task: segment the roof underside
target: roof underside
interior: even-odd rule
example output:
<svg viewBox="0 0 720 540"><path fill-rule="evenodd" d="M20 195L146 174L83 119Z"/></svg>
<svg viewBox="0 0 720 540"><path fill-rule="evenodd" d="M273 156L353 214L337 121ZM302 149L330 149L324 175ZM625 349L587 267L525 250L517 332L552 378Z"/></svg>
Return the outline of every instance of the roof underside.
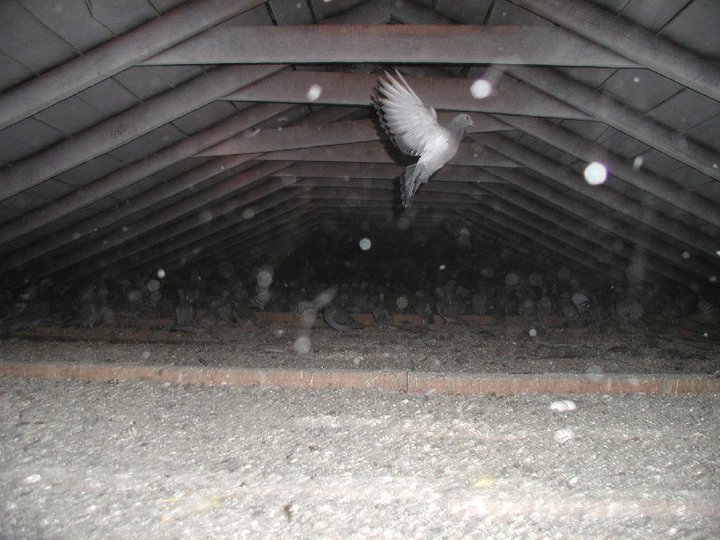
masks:
<svg viewBox="0 0 720 540"><path fill-rule="evenodd" d="M0 14L0 276L10 290L43 278L79 283L98 278L129 278L163 267L167 272L199 267L210 269L228 261L239 266L299 259L319 248L338 251L364 237L416 264L421 246L457 238L479 265L493 256L542 267L567 267L590 281L642 279L716 295L720 242L720 1L576 0L268 0L59 0L4 0ZM421 188L409 210L399 208L398 174L409 161L394 149L379 128L371 101L380 73L397 67L420 97L444 120L461 110L475 121L454 159ZM589 185L582 176L587 164L597 161L610 173L603 185ZM477 79L489 82L493 93L486 98L474 91Z"/></svg>

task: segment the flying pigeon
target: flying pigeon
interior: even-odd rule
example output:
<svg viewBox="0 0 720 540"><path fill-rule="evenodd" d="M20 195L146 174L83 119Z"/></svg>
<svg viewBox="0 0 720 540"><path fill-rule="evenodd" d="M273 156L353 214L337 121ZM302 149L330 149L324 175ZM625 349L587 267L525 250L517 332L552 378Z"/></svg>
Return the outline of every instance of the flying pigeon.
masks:
<svg viewBox="0 0 720 540"><path fill-rule="evenodd" d="M446 127L438 124L436 110L424 104L408 84L400 72L395 69L395 77L385 71L385 78L380 77L376 107L381 124L393 142L403 153L419 157L417 162L404 168L401 177L401 194L403 207L409 207L417 190L421 184L427 182L431 175L453 158L468 127L474 124L468 114L460 114L455 116Z"/></svg>

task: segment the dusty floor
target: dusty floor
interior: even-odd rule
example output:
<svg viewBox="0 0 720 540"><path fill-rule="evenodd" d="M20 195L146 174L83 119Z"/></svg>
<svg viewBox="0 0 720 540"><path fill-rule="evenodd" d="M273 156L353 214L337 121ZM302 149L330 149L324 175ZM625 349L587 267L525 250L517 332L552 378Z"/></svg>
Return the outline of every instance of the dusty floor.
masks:
<svg viewBox="0 0 720 540"><path fill-rule="evenodd" d="M297 355L294 345L301 332L295 324L274 322L262 328L253 326L225 327L194 334L169 330L169 323L163 325L156 321L135 321L131 325L90 329L53 327L41 328L0 340L0 359L11 361L116 362L128 363L254 367L295 367L369 369L397 369L423 371L531 373L714 373L720 371L720 335L717 324L670 329L659 327L616 328L601 333L583 328L554 329L545 335L530 336L525 326L483 327L448 325L371 327L360 330L339 333L318 322L310 333L310 353Z"/></svg>
<svg viewBox="0 0 720 540"><path fill-rule="evenodd" d="M256 387L228 388L140 383L91 383L0 378L0 538L720 538L720 395L667 396L573 395L576 411L553 411L551 404L562 396L466 397L352 390L289 390ZM293 324L273 323L265 327L227 328L197 335L140 326L94 330L45 328L0 340L0 360L269 367L302 367L520 373L717 373L720 368L720 346L713 332L622 329L603 334L568 328L532 338L523 328L478 328L469 326L372 328L339 334L321 325L311 331L311 352L299 356L292 349L299 330Z"/></svg>
<svg viewBox="0 0 720 540"><path fill-rule="evenodd" d="M550 396L483 398L341 390L318 391L159 385L144 383L83 383L67 381L4 380L0 384L0 538L691 538L720 537L720 396L655 397L599 395L576 397L577 410L563 413L552 410Z"/></svg>

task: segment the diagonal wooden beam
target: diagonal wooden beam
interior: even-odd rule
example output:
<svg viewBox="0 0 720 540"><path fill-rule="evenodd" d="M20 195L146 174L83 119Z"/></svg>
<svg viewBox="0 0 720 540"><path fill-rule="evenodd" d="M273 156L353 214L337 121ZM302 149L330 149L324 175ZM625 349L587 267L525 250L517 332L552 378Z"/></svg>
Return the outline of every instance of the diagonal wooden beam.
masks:
<svg viewBox="0 0 720 540"><path fill-rule="evenodd" d="M448 25L404 25L338 25L231 27L218 27L166 50L142 62L148 65L251 63L272 64L370 63L401 64L439 63L466 64L516 64L599 67L636 67L635 63L622 56L560 27Z"/></svg>
<svg viewBox="0 0 720 540"><path fill-rule="evenodd" d="M566 188L579 193L632 219L637 220L661 233L665 234L687 246L693 247L704 253L714 256L717 249L717 242L698 231L651 208L645 207L620 192L600 186L590 186L583 180L582 175L522 145L501 136L493 134L473 135L477 141L487 145L500 153L558 183Z"/></svg>
<svg viewBox="0 0 720 540"><path fill-rule="evenodd" d="M234 16L261 4L264 0L195 0L184 4L158 18L128 32L30 81L0 95L0 130L19 121L154 55Z"/></svg>
<svg viewBox="0 0 720 540"><path fill-rule="evenodd" d="M219 99L235 90L278 71L280 66L226 66L203 75L84 131L80 134L16 163L0 172L0 201L36 185L71 168L121 146L181 116ZM0 230L0 243L7 241Z"/></svg>
<svg viewBox="0 0 720 540"><path fill-rule="evenodd" d="M580 111L564 102L535 89L530 85L521 83L509 77L502 78L496 86L493 94L483 99L477 99L472 96L471 87L473 80L453 78L424 78L407 76L408 82L423 101L439 110L515 114L570 119L591 119L591 114ZM229 93L224 99L238 101L370 106L378 83L378 75L373 74L303 71L282 71L235 92Z"/></svg>
<svg viewBox="0 0 720 540"><path fill-rule="evenodd" d="M75 265L74 273L84 275L95 270L95 266L107 263L106 257L97 257L100 253L115 248L116 258L127 256L126 243L137 237L150 237L154 230L166 226L174 220L206 208L210 204L233 194L239 190L245 189L274 172L287 166L287 163L277 162L266 162L244 171L162 209L138 221L124 233L107 234L86 244L81 248L58 257L51 262L51 273L57 273L64 269ZM192 221L197 226L201 225L203 220L195 216ZM180 230L173 226L172 231L166 238ZM230 200L225 203L231 205L236 202ZM208 218L212 219L213 215L208 213ZM88 263L88 258L93 261Z"/></svg>
<svg viewBox="0 0 720 540"><path fill-rule="evenodd" d="M284 128L280 130L270 130L251 135L236 136L198 153L198 157L204 157L277 151L380 140L381 136L375 124L369 120L356 120L354 121L335 122L319 126L301 126Z"/></svg>
<svg viewBox="0 0 720 540"><path fill-rule="evenodd" d="M93 257L91 261L73 266L69 272L73 279L99 272L109 266L117 264L124 268L132 260L143 260L153 256L154 251L158 246L162 246L180 236L182 244L187 240L183 233L199 228L197 220L193 218L180 220L139 237L127 245L112 250L98 257ZM206 207L205 211L214 213L214 217L224 220L228 213L235 212L240 208L251 203L260 207L265 207L263 198L271 198L273 203L266 206L268 208L291 201L291 195L282 190L282 186L278 183L270 182L246 191L238 197L222 201L210 207ZM179 258L183 257L182 253Z"/></svg>
<svg viewBox="0 0 720 540"><path fill-rule="evenodd" d="M40 208L29 212L14 220L4 223L0 232L0 244L21 236L61 218L100 199L129 186L181 160L192 157L199 151L290 109L291 105L265 104L246 109L179 142L162 149L151 156L122 168ZM156 201L158 196L151 193L144 193L140 201L133 201L133 205L108 212L102 212L80 224L72 224L71 231L55 236L50 242L51 246L56 247L111 223L111 218L118 219L130 210L136 211ZM230 167L253 158L252 153L241 157L215 163L217 167ZM182 182L163 183L157 191L165 196L172 196L171 185L186 185ZM32 252L43 253L41 244L48 244L48 240L33 243ZM0 273L10 261L0 261Z"/></svg>
<svg viewBox="0 0 720 540"><path fill-rule="evenodd" d="M552 122L537 118L504 115L498 119L586 162L599 161L605 164L611 173L640 189L649 192L668 203L704 221L720 228L720 210L715 203L686 189L673 181L633 167L626 159L609 151L600 145L584 138Z"/></svg>
<svg viewBox="0 0 720 540"><path fill-rule="evenodd" d="M491 223L495 226L499 225L505 230L509 230L520 236L528 239L540 246L542 250L549 250L561 257L570 259L578 266L583 267L586 272L590 271L591 275L606 274L611 267L605 264L598 264L593 255L584 250L582 245L578 246L574 240L570 246L567 238L560 239L554 235L548 233L546 228L536 222L530 224L526 218L517 213L510 214L505 212L499 212L490 207L479 205L468 211L469 220L474 221L481 220L481 223Z"/></svg>
<svg viewBox="0 0 720 540"><path fill-rule="evenodd" d="M18 268L46 255L57 256L58 252L70 250L74 252L82 250L82 244L97 236L102 235L105 229L116 224L113 234L119 234L117 229L123 224L126 228L127 218L154 204L158 204L165 198L174 196L224 172L251 167L253 155L245 156L230 156L205 163L177 177L142 193L125 204L109 210L97 213L54 234L37 240L22 248L3 257L0 261L0 274Z"/></svg>
<svg viewBox="0 0 720 540"><path fill-rule="evenodd" d="M532 211L524 204L518 204L508 199L493 201L492 206L484 205L492 210L493 214L502 214L527 226L527 230L534 230L561 242L564 250L568 250L568 254L579 264L588 265L595 265L599 263L609 268L613 268L623 274L631 260L624 257L613 256L612 243L601 237L588 226L574 224L563 219L562 214L549 208L531 205ZM685 274L677 273L684 278Z"/></svg>
<svg viewBox="0 0 720 540"><path fill-rule="evenodd" d="M635 62L720 102L720 65L706 60L686 49L652 33L638 25L610 13L586 0L575 0L571 2L564 0L510 0L515 3L614 51Z"/></svg>
<svg viewBox="0 0 720 540"><path fill-rule="evenodd" d="M607 277L594 268L592 273L587 274L587 268L581 264L572 256L565 251L549 249L548 246L535 238L513 228L510 218L490 211L483 207L472 207L458 214L462 219L470 223L474 229L480 228L489 232L493 238L498 240L502 243L503 247L507 246L514 252L518 251L511 246L519 246L539 256L547 258L557 264L557 268L563 265L572 268L576 274L583 275L583 283L592 282L603 283ZM513 258L521 269L528 264L527 255L520 253ZM500 216L502 223L486 218L490 215Z"/></svg>
<svg viewBox="0 0 720 540"><path fill-rule="evenodd" d="M74 251L82 250L81 244L93 237L104 234L107 227L115 224L116 230L120 225L134 227L132 215L137 216L143 209L190 189L196 189L200 183L215 175L227 173L238 167L242 170L248 167L259 154L244 154L227 156L213 160L145 191L126 204L114 209L98 213L51 236L38 240L0 260L0 273L18 266L52 251L57 255L58 250L67 244ZM181 142L166 148L139 163L111 174L108 178L91 184L88 189L95 191L95 187L114 177L128 169L135 171L137 165L146 175L163 168L175 160L192 156L196 150L246 129L251 125L260 124L288 109L287 105L273 104L251 107L196 134ZM331 110L326 109L298 119L297 125L306 127L341 118L348 114L346 109ZM76 194L71 194L66 198L74 198ZM24 216L22 221L27 221L28 216ZM85 187L75 193L81 193ZM173 159L168 163L164 162L169 159Z"/></svg>
<svg viewBox="0 0 720 540"><path fill-rule="evenodd" d="M291 199L275 201L270 209L261 214L257 220L254 217L252 227L248 223L239 224L233 219L223 224L223 228L205 241L186 243L175 251L167 254L163 261L171 266L176 266L181 262L190 260L204 268L213 266L213 262L206 264L207 261L216 261L233 258L239 244L246 244L245 255L256 246L266 246L270 250L275 251L278 246L274 243L267 245L267 234L280 227L284 227L289 231L295 231L302 228L311 216L312 204L307 201L296 202Z"/></svg>
<svg viewBox="0 0 720 540"><path fill-rule="evenodd" d="M314 215L311 209L305 211L297 217L298 222L281 221L270 224L255 232L248 234L242 239L233 239L228 241L227 248L209 253L204 252L192 253L185 260L187 264L191 262L195 266L212 268L224 260L241 261L248 267L260 260L272 264L278 261L288 249L298 246L302 241L303 237L315 230L321 223L322 216Z"/></svg>
<svg viewBox="0 0 720 540"><path fill-rule="evenodd" d="M271 223L280 216L286 216L293 211L297 214L307 210L308 203L304 201L294 201L293 199L273 200L266 199L257 205L253 205L255 215L252 220L247 220L240 211L222 220L215 220L206 227L191 229L174 236L171 240L145 247L140 251L136 251L141 261L136 264L123 264L120 268L122 274L132 273L135 268L161 267L167 269L183 259L191 258L194 253L211 251L220 246L226 246L228 239L237 234Z"/></svg>
<svg viewBox="0 0 720 540"><path fill-rule="evenodd" d="M623 272L638 253L643 253L645 266L677 282L685 283L690 280L706 283L713 270L698 260L693 266L683 264L682 258L666 246L659 242L653 242L654 238L645 238L645 235L637 235L643 240L649 240L653 249L649 250L634 244L622 252L616 248L617 233L613 234L611 229L607 235L595 222L579 222L571 213L557 210L546 204L562 204L555 199L543 203L533 198L503 186L488 186L489 190L503 200L499 202L493 202L493 208L502 211L503 205L508 203L558 226L565 231L581 237L586 241L597 246L605 254L599 258L609 260L619 270ZM612 262L615 256L620 256L625 260L619 265ZM559 199L570 199L566 196L559 195Z"/></svg>
<svg viewBox="0 0 720 540"><path fill-rule="evenodd" d="M337 178L321 178L305 177L297 181L298 186L326 187L350 189L356 187L368 189L390 190L394 192L400 191L395 179L355 179L348 181ZM489 196L488 192L477 187L471 183L451 181L433 181L422 187L422 193L449 193L466 195L470 197L484 197Z"/></svg>
<svg viewBox="0 0 720 540"><path fill-rule="evenodd" d="M569 104L675 159L715 179L720 181L720 153L688 138L654 120L631 109L607 95L602 94L550 68L532 68L515 66L506 68L509 74Z"/></svg>
<svg viewBox="0 0 720 540"><path fill-rule="evenodd" d="M682 245L668 243L666 236L660 239L647 228L639 224L635 218L642 216L639 210L636 216L625 216L615 213L610 213L596 206L557 190L534 178L517 171L497 169L492 172L524 192L530 194L537 199L561 209L568 214L568 218L577 224L578 219L591 224L597 231L623 239L622 247L654 254L667 263L691 271L707 280L715 272L714 268L699 257L693 257L685 262L678 254L686 248ZM486 190L497 195L504 189L501 185L487 185ZM513 198L518 201L526 201L526 195L506 195L506 198ZM622 254L622 250L613 247L613 251ZM532 203L528 202L524 206L533 207Z"/></svg>

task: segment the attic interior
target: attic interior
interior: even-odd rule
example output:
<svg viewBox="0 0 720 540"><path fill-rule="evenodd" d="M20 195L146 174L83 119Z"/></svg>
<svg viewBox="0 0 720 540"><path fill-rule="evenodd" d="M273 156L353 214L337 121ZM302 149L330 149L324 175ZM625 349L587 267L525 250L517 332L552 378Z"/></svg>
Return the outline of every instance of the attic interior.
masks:
<svg viewBox="0 0 720 540"><path fill-rule="evenodd" d="M54 325L93 329L147 317L167 320L176 327L206 328L243 324L263 313L299 313L301 302L328 301L347 323L366 313L368 326L407 315L421 324L518 320L534 335L551 327L620 328L654 322L663 325L711 324L717 317L720 250L720 37L715 28L720 6L712 1L580 0L569 5L559 0L374 0L228 1L128 0L124 2L5 0L0 18L0 263L3 334L10 335ZM473 121L453 158L421 186L408 209L400 205L400 172L415 160L394 146L375 112L380 77L397 69L443 125L456 113L468 113ZM711 341L716 337L694 325L694 333Z"/></svg>
<svg viewBox="0 0 720 540"><path fill-rule="evenodd" d="M720 289L720 0L0 0L0 538L720 538Z"/></svg>

